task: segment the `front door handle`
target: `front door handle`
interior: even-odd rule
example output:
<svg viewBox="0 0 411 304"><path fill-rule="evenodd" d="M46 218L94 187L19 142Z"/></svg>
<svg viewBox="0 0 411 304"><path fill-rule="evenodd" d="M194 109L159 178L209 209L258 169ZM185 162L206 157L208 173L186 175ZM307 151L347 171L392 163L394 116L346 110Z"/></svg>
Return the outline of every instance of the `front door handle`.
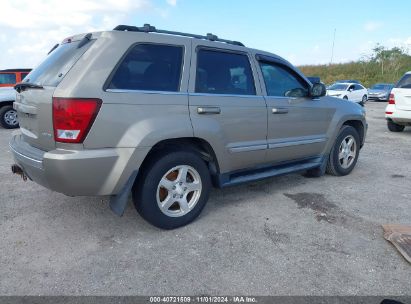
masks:
<svg viewBox="0 0 411 304"><path fill-rule="evenodd" d="M272 114L284 114L288 113L289 109L288 111L288 108L272 108Z"/></svg>
<svg viewBox="0 0 411 304"><path fill-rule="evenodd" d="M221 111L220 107L198 107L197 109L197 113L200 114L220 114L221 112Z"/></svg>

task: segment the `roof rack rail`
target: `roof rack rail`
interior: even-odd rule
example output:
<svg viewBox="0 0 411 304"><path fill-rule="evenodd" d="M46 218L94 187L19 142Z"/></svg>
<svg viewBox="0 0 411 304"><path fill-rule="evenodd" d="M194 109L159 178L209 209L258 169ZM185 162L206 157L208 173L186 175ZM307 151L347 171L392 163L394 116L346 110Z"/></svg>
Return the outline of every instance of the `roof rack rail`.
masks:
<svg viewBox="0 0 411 304"><path fill-rule="evenodd" d="M126 25L119 25L117 26L112 30L123 31L141 32L150 33L150 32L166 34L175 35L193 38L199 39L203 39L211 41L217 41L239 46L244 46L244 44L240 42L236 41L234 41L218 38L219 37L215 35L208 32L206 36L179 32L164 30L157 29L149 24L144 24L144 26L143 27L139 27Z"/></svg>

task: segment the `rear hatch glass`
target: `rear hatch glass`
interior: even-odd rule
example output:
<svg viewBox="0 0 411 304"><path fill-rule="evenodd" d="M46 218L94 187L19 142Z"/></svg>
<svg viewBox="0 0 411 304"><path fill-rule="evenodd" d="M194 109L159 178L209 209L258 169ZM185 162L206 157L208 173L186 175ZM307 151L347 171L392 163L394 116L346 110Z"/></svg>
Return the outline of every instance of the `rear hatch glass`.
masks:
<svg viewBox="0 0 411 304"><path fill-rule="evenodd" d="M82 40L75 41L61 44L49 54L43 62L26 76L23 82L28 82L46 86L52 86L56 87L61 81L74 64L92 44L93 40L84 45Z"/></svg>
<svg viewBox="0 0 411 304"><path fill-rule="evenodd" d="M405 74L396 85L393 91L393 93L395 97L396 107L401 110L404 110L411 111L411 74Z"/></svg>
<svg viewBox="0 0 411 304"><path fill-rule="evenodd" d="M55 145L53 133L52 112L52 99L55 89L76 62L90 47L94 40L84 41L84 35L75 40L63 43L53 50L39 66L33 70L27 75L22 83L32 83L42 86L40 89L26 88L17 93L15 107L17 109L20 127L25 141L31 145L46 151L54 149Z"/></svg>

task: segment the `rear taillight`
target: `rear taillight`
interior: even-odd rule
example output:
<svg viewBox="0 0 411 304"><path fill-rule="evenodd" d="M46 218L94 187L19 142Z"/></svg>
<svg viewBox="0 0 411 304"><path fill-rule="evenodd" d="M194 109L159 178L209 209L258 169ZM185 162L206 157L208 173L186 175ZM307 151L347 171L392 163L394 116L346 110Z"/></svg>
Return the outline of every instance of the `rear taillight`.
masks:
<svg viewBox="0 0 411 304"><path fill-rule="evenodd" d="M391 93L389 96L389 99L388 104L395 104L395 98L394 94Z"/></svg>
<svg viewBox="0 0 411 304"><path fill-rule="evenodd" d="M102 101L100 99L80 98L53 98L53 117L54 137L56 142L75 143L82 143L87 135L94 121L101 106Z"/></svg>

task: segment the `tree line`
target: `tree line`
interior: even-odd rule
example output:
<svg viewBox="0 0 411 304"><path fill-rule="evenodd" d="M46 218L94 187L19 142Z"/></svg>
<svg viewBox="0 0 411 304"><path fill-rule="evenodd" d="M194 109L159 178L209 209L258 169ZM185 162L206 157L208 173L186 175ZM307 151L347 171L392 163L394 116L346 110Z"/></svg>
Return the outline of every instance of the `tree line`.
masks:
<svg viewBox="0 0 411 304"><path fill-rule="evenodd" d="M377 44L373 49L371 54L364 56L357 61L345 63L326 65L307 65L298 67L307 76L319 76L324 83L328 85L337 80L344 79L354 79L358 80L367 87L369 87L376 83L396 83L405 72L411 71L411 56L408 54L406 49L398 47L387 48L379 44Z"/></svg>

